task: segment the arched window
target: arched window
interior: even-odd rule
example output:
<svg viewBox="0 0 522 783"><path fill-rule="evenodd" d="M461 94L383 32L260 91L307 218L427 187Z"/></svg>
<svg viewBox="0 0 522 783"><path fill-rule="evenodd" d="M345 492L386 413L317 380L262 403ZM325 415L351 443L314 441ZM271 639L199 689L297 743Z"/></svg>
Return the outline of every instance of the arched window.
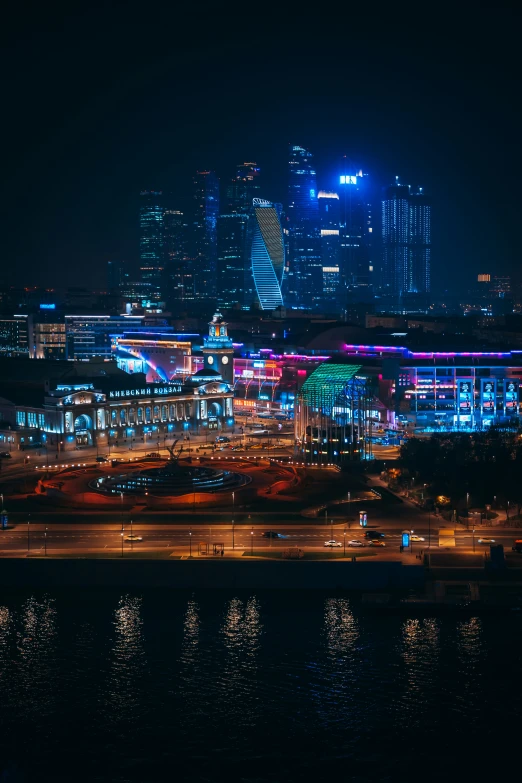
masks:
<svg viewBox="0 0 522 783"><path fill-rule="evenodd" d="M150 423L151 421L151 408L150 406L146 406L145 411L145 419L146 423Z"/></svg>
<svg viewBox="0 0 522 783"><path fill-rule="evenodd" d="M160 421L159 420L159 414L160 416L159 406L157 405L156 404L153 408L153 418L154 422Z"/></svg>
<svg viewBox="0 0 522 783"><path fill-rule="evenodd" d="M176 417L175 414L175 408L174 404L170 404L169 409L169 419L170 421L174 421Z"/></svg>
<svg viewBox="0 0 522 783"><path fill-rule="evenodd" d="M121 409L120 410L120 424L123 425L126 423L126 410L127 409L123 408Z"/></svg>
<svg viewBox="0 0 522 783"><path fill-rule="evenodd" d="M143 407L138 407L137 411L138 421L139 424L143 423Z"/></svg>
<svg viewBox="0 0 522 783"><path fill-rule="evenodd" d="M117 425L117 411L114 407L112 410L111 408L111 425Z"/></svg>
<svg viewBox="0 0 522 783"><path fill-rule="evenodd" d="M134 424L135 422L135 410L132 406L131 408L129 408L128 414L129 424Z"/></svg>
<svg viewBox="0 0 522 783"><path fill-rule="evenodd" d="M167 419L167 405L162 405L161 410L161 419L162 421L166 421Z"/></svg>

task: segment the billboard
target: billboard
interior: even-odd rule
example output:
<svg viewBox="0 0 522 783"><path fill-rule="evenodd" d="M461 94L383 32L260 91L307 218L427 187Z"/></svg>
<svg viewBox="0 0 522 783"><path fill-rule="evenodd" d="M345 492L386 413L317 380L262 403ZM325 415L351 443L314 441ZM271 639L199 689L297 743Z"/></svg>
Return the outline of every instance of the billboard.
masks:
<svg viewBox="0 0 522 783"><path fill-rule="evenodd" d="M518 379L504 379L504 410L506 415L514 415L518 413L519 401L519 383Z"/></svg>
<svg viewBox="0 0 522 783"><path fill-rule="evenodd" d="M481 379L481 411L483 415L487 415L494 416L496 413L496 381L491 379Z"/></svg>
<svg viewBox="0 0 522 783"><path fill-rule="evenodd" d="M471 380L458 380L458 411L459 415L467 415L471 414L473 406L473 385Z"/></svg>

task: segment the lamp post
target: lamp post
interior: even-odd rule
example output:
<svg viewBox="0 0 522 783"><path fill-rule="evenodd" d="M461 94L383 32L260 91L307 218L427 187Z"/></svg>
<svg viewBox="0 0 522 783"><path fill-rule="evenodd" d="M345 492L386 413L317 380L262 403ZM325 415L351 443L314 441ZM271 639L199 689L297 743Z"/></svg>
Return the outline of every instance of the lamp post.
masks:
<svg viewBox="0 0 522 783"><path fill-rule="evenodd" d="M475 552L475 536L474 538L475 531L475 527L473 524L472 533L472 540L473 552Z"/></svg>
<svg viewBox="0 0 522 783"><path fill-rule="evenodd" d="M27 550L29 553L30 549L30 514L28 515L27 526Z"/></svg>
<svg viewBox="0 0 522 783"><path fill-rule="evenodd" d="M46 526L44 534L44 552L45 558L47 555L47 532L48 528Z"/></svg>
<svg viewBox="0 0 522 783"><path fill-rule="evenodd" d="M253 544L254 530L252 525L251 534L251 556L253 556Z"/></svg>
<svg viewBox="0 0 522 783"><path fill-rule="evenodd" d="M232 492L233 506L232 530L232 548L235 549L234 523L235 509L235 492Z"/></svg>
<svg viewBox="0 0 522 783"><path fill-rule="evenodd" d="M343 533L344 543L344 557L346 557L346 525Z"/></svg>
<svg viewBox="0 0 522 783"><path fill-rule="evenodd" d="M432 510L428 509L428 549L430 549L431 545L431 511Z"/></svg>
<svg viewBox="0 0 522 783"><path fill-rule="evenodd" d="M124 527L122 523L121 534L121 556L123 559L124 553Z"/></svg>
<svg viewBox="0 0 522 783"><path fill-rule="evenodd" d="M130 533L131 547L131 551L133 551L133 522L131 518L130 523Z"/></svg>
<svg viewBox="0 0 522 783"><path fill-rule="evenodd" d="M189 557L192 558L192 530L190 527L189 532Z"/></svg>
<svg viewBox="0 0 522 783"><path fill-rule="evenodd" d="M467 492L466 495L466 507L467 511L466 522L466 527L469 528L469 492Z"/></svg>

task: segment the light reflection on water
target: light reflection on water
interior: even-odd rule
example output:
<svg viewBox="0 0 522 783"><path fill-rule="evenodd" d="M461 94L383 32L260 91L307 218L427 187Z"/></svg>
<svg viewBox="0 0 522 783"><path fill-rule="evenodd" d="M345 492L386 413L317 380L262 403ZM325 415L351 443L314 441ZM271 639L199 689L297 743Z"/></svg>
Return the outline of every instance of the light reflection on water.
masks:
<svg viewBox="0 0 522 783"><path fill-rule="evenodd" d="M0 607L0 780L3 758L34 767L63 764L70 774L64 780L160 781L189 768L191 780L238 779L275 782L306 779L312 769L318 779L342 772L364 781L370 758L383 780L407 779L404 771L422 768L426 745L455 753L485 737L492 743L497 726L508 743L511 723L518 728L522 713L519 693L511 681L522 660L522 618L420 618L368 613L352 598L299 593L219 594L151 591L142 595L109 593L91 597L53 595L3 596ZM430 761L430 771L437 770L437 754ZM409 766L404 767L405 737ZM30 732L29 748L23 737Z"/></svg>

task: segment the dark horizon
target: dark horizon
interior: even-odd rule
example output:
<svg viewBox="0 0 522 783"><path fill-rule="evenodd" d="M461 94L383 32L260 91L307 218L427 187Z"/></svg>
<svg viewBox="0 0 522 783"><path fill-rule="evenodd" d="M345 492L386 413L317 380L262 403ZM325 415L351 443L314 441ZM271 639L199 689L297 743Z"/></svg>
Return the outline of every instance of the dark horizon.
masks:
<svg viewBox="0 0 522 783"><path fill-rule="evenodd" d="M116 9L86 12L55 9L49 17L11 11L11 38L4 50L6 70L11 74L5 99L9 120L4 148L10 153L4 164L2 211L5 223L2 283L55 286L105 284L105 269L108 259L136 261L138 254L138 203L140 190L158 188L178 194L181 208L186 208L192 174L198 169L214 168L223 182L244 159L260 164L262 196L286 202L287 143L301 144L315 153L319 187L344 153L369 173L378 189L399 175L403 182L423 186L433 203L432 289L466 289L477 272L517 275L521 248L517 224L520 168L515 75L514 21L506 10L501 21L466 16L428 21L426 27L379 18L354 20L359 34L309 40L315 25L294 23L292 37L285 33L284 18L270 30L258 25L247 37L206 14L207 26L186 12L180 17L165 16L163 25L143 19L131 6L123 19Z"/></svg>

